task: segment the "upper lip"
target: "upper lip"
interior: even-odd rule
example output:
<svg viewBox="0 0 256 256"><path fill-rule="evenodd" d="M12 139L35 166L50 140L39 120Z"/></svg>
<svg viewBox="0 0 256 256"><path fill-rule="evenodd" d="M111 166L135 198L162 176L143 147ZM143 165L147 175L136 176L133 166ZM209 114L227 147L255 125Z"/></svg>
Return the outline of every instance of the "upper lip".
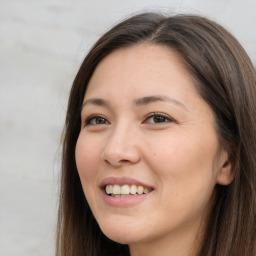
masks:
<svg viewBox="0 0 256 256"><path fill-rule="evenodd" d="M145 188L149 188L154 189L153 187L149 185L132 178L128 177L116 177L112 176L104 179L100 182L100 188L105 188L105 186L110 184L113 185L121 185L119 186L126 185L132 185L143 186Z"/></svg>

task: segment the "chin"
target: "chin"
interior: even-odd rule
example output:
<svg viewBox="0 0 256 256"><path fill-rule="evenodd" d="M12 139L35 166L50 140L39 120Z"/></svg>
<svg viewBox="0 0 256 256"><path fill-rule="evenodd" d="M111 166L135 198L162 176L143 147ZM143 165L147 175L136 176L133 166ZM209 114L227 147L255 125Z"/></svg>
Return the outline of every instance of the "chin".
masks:
<svg viewBox="0 0 256 256"><path fill-rule="evenodd" d="M110 224L100 225L100 227L102 231L107 237L115 242L122 244L129 244L137 242L141 240L142 239L141 234L142 236L142 230L134 229L132 227L128 227L124 225L115 225L112 223L108 223Z"/></svg>

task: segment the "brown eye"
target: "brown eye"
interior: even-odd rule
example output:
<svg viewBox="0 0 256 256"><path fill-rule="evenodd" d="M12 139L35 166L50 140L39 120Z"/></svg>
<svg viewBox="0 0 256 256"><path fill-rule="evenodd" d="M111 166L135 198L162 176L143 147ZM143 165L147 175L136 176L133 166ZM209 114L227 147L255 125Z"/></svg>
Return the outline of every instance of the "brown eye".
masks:
<svg viewBox="0 0 256 256"><path fill-rule="evenodd" d="M110 124L108 120L105 118L101 116L94 116L90 117L86 120L85 125L99 125L106 124Z"/></svg>
<svg viewBox="0 0 256 256"><path fill-rule="evenodd" d="M167 120L166 119L168 118L161 116L156 116L154 117L153 118L153 119L155 123L166 122Z"/></svg>
<svg viewBox="0 0 256 256"><path fill-rule="evenodd" d="M154 114L150 114L146 119L144 122L152 124L160 123L173 122L173 120L165 115L157 113L152 113Z"/></svg>

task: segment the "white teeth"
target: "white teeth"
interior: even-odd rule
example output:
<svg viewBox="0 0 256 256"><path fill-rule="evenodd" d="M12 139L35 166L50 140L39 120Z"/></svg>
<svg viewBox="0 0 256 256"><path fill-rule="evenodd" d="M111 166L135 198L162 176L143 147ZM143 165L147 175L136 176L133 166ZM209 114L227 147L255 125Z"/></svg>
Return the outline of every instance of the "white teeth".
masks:
<svg viewBox="0 0 256 256"><path fill-rule="evenodd" d="M118 185L113 185L113 194L118 195L116 194L120 194L121 190L120 186Z"/></svg>
<svg viewBox="0 0 256 256"><path fill-rule="evenodd" d="M144 188L143 186L138 186L137 191L138 189L138 194L143 194Z"/></svg>
<svg viewBox="0 0 256 256"><path fill-rule="evenodd" d="M145 194L150 192L152 190L148 188L144 188L143 186L131 185L132 186L126 185L121 186L119 185L114 185L108 184L110 185L106 185L105 190L107 194L117 197L123 197L127 196L131 194L132 195L140 195L144 193Z"/></svg>
<svg viewBox="0 0 256 256"><path fill-rule="evenodd" d="M107 185L106 188L106 193L108 194L112 194L113 192L113 185Z"/></svg>
<svg viewBox="0 0 256 256"><path fill-rule="evenodd" d="M130 194L136 194L137 192L137 186L136 185L132 185L130 188Z"/></svg>
<svg viewBox="0 0 256 256"><path fill-rule="evenodd" d="M121 192L120 190L121 193L119 194L128 195L130 192L130 187L127 185L123 185L121 188Z"/></svg>

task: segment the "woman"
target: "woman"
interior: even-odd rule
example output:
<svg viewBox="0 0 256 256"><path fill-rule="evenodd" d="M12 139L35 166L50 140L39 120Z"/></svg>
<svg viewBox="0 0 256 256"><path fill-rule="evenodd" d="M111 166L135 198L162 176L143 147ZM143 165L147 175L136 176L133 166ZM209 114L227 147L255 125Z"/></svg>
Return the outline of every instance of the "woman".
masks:
<svg viewBox="0 0 256 256"><path fill-rule="evenodd" d="M144 13L130 18L117 25L100 38L84 60L74 82L69 99L64 139L61 190L58 225L57 254L62 256L107 255L155 255L250 256L255 255L256 171L256 113L255 109L256 95L255 72L250 59L234 37L218 24L198 16L180 15L169 17L154 13Z"/></svg>

